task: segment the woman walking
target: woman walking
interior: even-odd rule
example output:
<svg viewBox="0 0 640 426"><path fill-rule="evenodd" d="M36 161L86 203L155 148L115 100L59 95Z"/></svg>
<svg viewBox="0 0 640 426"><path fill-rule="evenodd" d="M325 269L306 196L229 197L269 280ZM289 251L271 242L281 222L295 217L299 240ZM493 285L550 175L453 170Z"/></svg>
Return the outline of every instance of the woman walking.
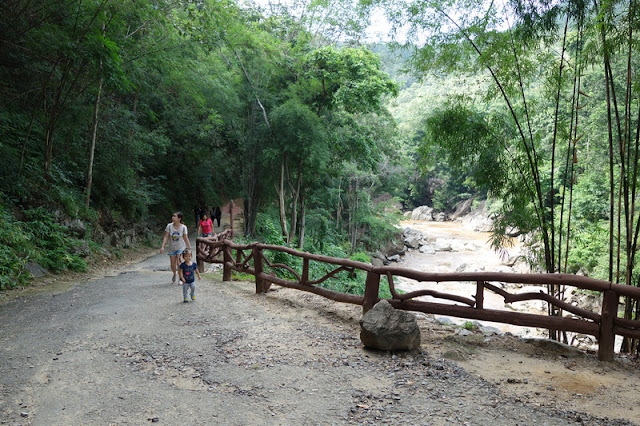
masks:
<svg viewBox="0 0 640 426"><path fill-rule="evenodd" d="M172 283L176 282L178 265L182 262L181 255L186 248L191 248L190 242L188 238L188 233L186 225L183 222L183 214L180 212L175 212L172 216L172 222L166 226L160 253L163 253L167 242L169 240L168 254L170 257L170 262L171 270L173 274L172 279Z"/></svg>

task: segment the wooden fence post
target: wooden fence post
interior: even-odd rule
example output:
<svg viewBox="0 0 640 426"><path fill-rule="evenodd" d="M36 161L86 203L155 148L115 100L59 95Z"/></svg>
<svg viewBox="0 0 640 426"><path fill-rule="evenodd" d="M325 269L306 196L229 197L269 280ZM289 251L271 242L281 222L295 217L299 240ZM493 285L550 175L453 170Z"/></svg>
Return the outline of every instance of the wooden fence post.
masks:
<svg viewBox="0 0 640 426"><path fill-rule="evenodd" d="M229 208L230 222L230 226L231 238L233 238L234 231L233 228L233 219L234 221L233 213L233 209L235 205L233 201L233 199L231 199L229 203Z"/></svg>
<svg viewBox="0 0 640 426"><path fill-rule="evenodd" d="M228 263L232 263L233 261L230 251L230 248L225 244L223 247L223 281L230 281L231 279L231 274L232 270L231 269L228 265Z"/></svg>
<svg viewBox="0 0 640 426"><path fill-rule="evenodd" d="M199 244L196 239L196 249L194 254L193 252L193 256L196 258L196 262L198 267L198 271L202 274L205 270L205 262L201 259L200 259L198 255L204 255L203 252L205 251L204 248L207 247L211 250L211 248L203 244Z"/></svg>
<svg viewBox="0 0 640 426"><path fill-rule="evenodd" d="M264 279L259 276L263 273L263 264L262 253L260 249L254 246L253 249L253 255L255 275L256 294L265 293L264 283Z"/></svg>
<svg viewBox="0 0 640 426"><path fill-rule="evenodd" d="M484 281L477 281L476 286L476 292L475 301L476 299L475 308L478 309L483 309L484 289Z"/></svg>
<svg viewBox="0 0 640 426"><path fill-rule="evenodd" d="M363 303L363 314L372 308L377 303L379 295L380 275L371 271L367 273L365 285L365 289Z"/></svg>
<svg viewBox="0 0 640 426"><path fill-rule="evenodd" d="M304 257L303 262L303 266L301 280L300 284L304 284L303 285L307 283L309 279L309 259Z"/></svg>
<svg viewBox="0 0 640 426"><path fill-rule="evenodd" d="M617 316L617 312L619 300L619 295L615 291L609 290L605 290L604 292L601 315L598 342L598 359L602 361L612 361L614 357L614 353L615 335L613 331L614 320Z"/></svg>

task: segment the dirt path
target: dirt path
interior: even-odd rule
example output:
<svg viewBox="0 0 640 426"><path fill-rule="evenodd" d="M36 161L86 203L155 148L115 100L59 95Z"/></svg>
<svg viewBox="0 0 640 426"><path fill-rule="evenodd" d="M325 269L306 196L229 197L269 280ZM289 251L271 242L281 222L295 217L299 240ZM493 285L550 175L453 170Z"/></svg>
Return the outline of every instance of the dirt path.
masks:
<svg viewBox="0 0 640 426"><path fill-rule="evenodd" d="M262 424L301 425L329 424L522 425L622 425L640 421L637 367L629 362L599 363L591 356L568 358L516 340L508 336L458 335L455 328L440 325L428 316L419 316L423 342L420 352L390 353L365 350L359 340L360 307L335 303L318 296L277 287L266 295L256 295L250 282L220 282L219 275L210 271L198 285L197 302L182 303L181 288L170 283L167 256L155 255L145 260L95 277L50 285L0 303L0 423L10 425L151 424Z"/></svg>

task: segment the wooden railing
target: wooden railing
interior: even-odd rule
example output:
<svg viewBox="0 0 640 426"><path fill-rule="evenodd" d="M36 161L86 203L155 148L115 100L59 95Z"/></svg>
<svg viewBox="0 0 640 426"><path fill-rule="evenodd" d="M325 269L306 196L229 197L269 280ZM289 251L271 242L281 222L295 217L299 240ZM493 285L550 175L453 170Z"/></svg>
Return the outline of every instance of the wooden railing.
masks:
<svg viewBox="0 0 640 426"><path fill-rule="evenodd" d="M272 284L314 293L339 302L362 305L364 312L370 309L380 300L379 289L381 278L386 277L392 296L388 301L398 309L524 326L579 333L594 336L598 341L598 356L600 360L611 361L614 356L614 341L616 335L640 339L640 321L617 318L620 296L640 300L640 287L616 284L587 277L567 274L525 274L490 272L448 273L431 273L390 266L375 267L368 263L313 254L286 247L257 243L241 245L232 242L227 234L219 234L213 237L197 238L197 260L200 270L204 271L204 263L218 263L223 265L223 281L229 281L233 270L255 276L256 293L265 293ZM602 309L599 314L570 304L542 291L512 294L499 287L496 283L508 283L525 285L563 285L603 293ZM540 300L571 313L573 317L544 315L491 309L484 308L485 294L487 290L502 296L505 303ZM432 290L420 290L402 294L395 291L395 277L402 277L421 282L457 282L470 283L472 290L470 296L466 297ZM366 275L364 296L336 292L317 285L344 271L353 273L357 270L365 271ZM297 271L288 265L270 262L264 251L279 252L302 258L302 271ZM310 261L334 265L335 269L319 278L310 277ZM414 300L421 296L430 296L436 299L449 300L455 304ZM276 276L273 270L286 270L295 280L284 279Z"/></svg>

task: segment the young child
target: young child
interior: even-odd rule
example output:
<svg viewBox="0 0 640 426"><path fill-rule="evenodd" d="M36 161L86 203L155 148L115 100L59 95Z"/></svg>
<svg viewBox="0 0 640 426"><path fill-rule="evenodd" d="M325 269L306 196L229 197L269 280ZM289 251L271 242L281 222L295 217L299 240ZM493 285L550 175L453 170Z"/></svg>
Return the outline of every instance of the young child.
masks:
<svg viewBox="0 0 640 426"><path fill-rule="evenodd" d="M213 235L212 231L213 225L211 218L208 217L206 213L202 215L202 219L199 224L198 233L203 237L208 237Z"/></svg>
<svg viewBox="0 0 640 426"><path fill-rule="evenodd" d="M189 288L191 292L191 300L195 301L195 282L194 271L197 275L199 281L201 278L197 264L192 261L192 256L191 251L187 249L183 253L184 262L180 264L179 269L180 279L180 283L183 287L183 298L184 303L188 303Z"/></svg>

